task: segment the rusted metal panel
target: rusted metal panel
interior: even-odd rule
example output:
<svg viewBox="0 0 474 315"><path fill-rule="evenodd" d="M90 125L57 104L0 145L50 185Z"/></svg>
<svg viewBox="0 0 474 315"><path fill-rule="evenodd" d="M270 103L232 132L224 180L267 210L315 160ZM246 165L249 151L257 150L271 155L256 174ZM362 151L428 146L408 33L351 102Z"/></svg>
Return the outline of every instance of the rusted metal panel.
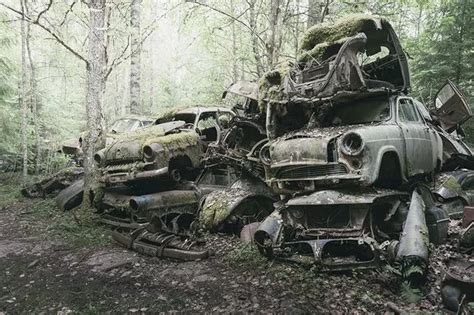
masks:
<svg viewBox="0 0 474 315"><path fill-rule="evenodd" d="M465 227L469 226L472 223L470 222L474 222L474 207L472 206L467 206L465 207L464 208L462 222L462 226Z"/></svg>

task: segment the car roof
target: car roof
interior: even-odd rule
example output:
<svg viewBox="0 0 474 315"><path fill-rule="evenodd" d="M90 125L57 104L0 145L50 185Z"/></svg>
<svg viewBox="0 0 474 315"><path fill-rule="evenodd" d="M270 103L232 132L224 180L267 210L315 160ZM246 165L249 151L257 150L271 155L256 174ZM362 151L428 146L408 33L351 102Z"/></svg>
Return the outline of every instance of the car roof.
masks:
<svg viewBox="0 0 474 315"><path fill-rule="evenodd" d="M154 119L155 118L145 116L129 114L130 115L125 115L118 118L114 120L114 122L120 120L128 119L132 119L142 121L153 121Z"/></svg>
<svg viewBox="0 0 474 315"><path fill-rule="evenodd" d="M232 110L228 108L224 107L213 106L209 107L205 106L193 106L195 107L191 107L177 111L176 114L196 114L208 112L215 112L219 111L224 112L232 112Z"/></svg>

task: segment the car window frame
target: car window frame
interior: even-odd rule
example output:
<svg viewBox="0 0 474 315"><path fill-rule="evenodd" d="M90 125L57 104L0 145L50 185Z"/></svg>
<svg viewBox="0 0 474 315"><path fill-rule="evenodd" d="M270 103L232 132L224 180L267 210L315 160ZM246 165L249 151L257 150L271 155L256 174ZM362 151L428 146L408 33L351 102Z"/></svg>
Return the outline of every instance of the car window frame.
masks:
<svg viewBox="0 0 474 315"><path fill-rule="evenodd" d="M408 97L399 97L398 99L397 97L396 108L396 113L397 121L400 123L414 124L418 124L425 125L426 123L423 117L418 111L417 107L414 102L412 98ZM411 102L411 105L417 118L417 120L416 121L402 120L400 114L400 109L401 101L402 101L405 100Z"/></svg>

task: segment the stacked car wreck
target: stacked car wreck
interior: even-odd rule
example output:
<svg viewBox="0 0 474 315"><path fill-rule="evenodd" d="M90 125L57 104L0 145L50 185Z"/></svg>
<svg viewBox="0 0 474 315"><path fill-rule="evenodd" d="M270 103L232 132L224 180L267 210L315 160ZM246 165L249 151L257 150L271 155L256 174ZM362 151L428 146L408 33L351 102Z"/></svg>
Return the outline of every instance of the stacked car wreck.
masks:
<svg viewBox="0 0 474 315"><path fill-rule="evenodd" d="M385 19L372 16L353 16L335 23L314 26L305 33L301 45L302 50L297 63L283 65L263 77L260 84L260 108L266 112L266 126L269 142L260 151L261 160L265 165L267 183L281 197L276 210L262 222L255 234L255 240L263 255L303 261L316 261L320 266L335 270L374 267L382 259L392 259L399 262L405 277L416 280L423 276L428 260L428 241L441 242L446 238L448 215L437 203L431 192L431 179L456 155L471 156L470 150L453 135L462 123L472 115L469 108L451 81L440 91L436 100L436 111L432 114L419 102L409 96L410 80L406 56L392 27Z"/></svg>
<svg viewBox="0 0 474 315"><path fill-rule="evenodd" d="M422 282L428 265L429 243L442 244L447 237L449 218L461 218L465 206L474 205L474 161L470 148L462 142L463 134L460 125L471 117L471 110L456 86L450 80L437 94L431 111L409 95L410 81L406 56L392 27L385 19L374 16L356 15L334 23L314 26L305 33L300 44L301 50L296 62L288 62L265 74L258 83L240 81L230 86L224 95L233 97L233 108L200 106L170 111L148 126L111 137L104 148L96 153L95 158L99 171L99 185L92 194L93 202L103 221L114 229L113 238L124 246L149 256L191 260L206 258L212 254L201 239L202 231L242 234L245 241L254 241L262 254L269 257L316 265L327 270L375 268L383 261L397 262L403 277L414 283ZM466 220L462 244L473 244L474 222ZM74 193L63 200L77 206L77 197Z"/></svg>

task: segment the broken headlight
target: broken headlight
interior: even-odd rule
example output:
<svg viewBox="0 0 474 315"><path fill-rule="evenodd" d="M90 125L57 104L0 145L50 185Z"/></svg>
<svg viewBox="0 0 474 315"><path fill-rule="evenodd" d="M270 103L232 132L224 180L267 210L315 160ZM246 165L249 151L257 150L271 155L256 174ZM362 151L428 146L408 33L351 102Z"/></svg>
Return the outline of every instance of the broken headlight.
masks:
<svg viewBox="0 0 474 315"><path fill-rule="evenodd" d="M153 144L145 145L143 148L143 152L144 156L147 160L151 160L152 159L159 153L164 151L164 148L162 144L158 143L151 143Z"/></svg>
<svg viewBox="0 0 474 315"><path fill-rule="evenodd" d="M362 137L357 133L351 132L343 136L341 143L341 150L343 154L353 156L358 155L363 151L364 147L364 143Z"/></svg>
<svg viewBox="0 0 474 315"><path fill-rule="evenodd" d="M95 162L100 166L105 159L105 155L104 151L106 150L102 149L95 153L94 158Z"/></svg>
<svg viewBox="0 0 474 315"><path fill-rule="evenodd" d="M269 145L265 145L265 146L261 148L259 155L261 160L263 164L268 165L270 165L272 161L271 162L270 151L270 147Z"/></svg>

